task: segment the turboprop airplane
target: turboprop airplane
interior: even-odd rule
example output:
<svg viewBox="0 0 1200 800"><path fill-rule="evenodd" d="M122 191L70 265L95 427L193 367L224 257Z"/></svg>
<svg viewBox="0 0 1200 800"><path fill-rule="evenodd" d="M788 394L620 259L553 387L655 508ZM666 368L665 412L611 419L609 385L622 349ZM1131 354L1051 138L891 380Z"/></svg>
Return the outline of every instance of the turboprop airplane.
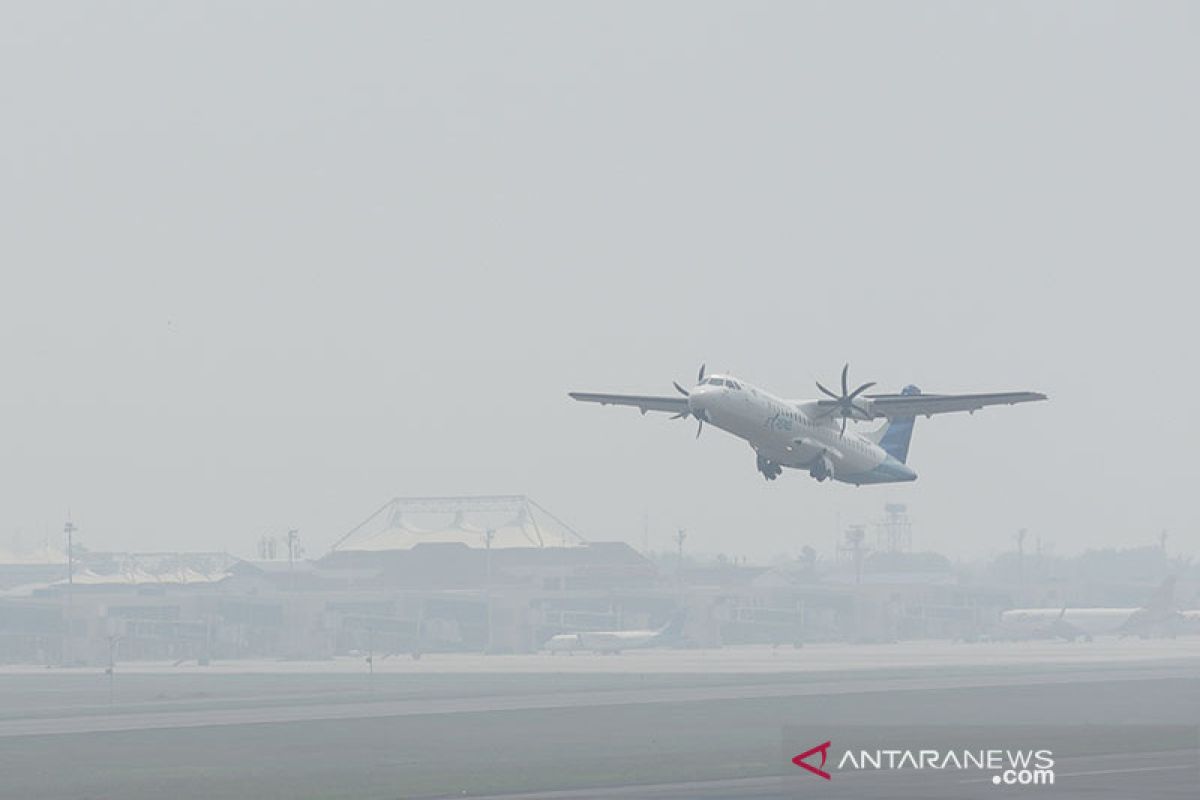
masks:
<svg viewBox="0 0 1200 800"><path fill-rule="evenodd" d="M908 385L899 394L864 394L876 383L868 381L852 391L848 389L848 363L841 372L841 394L835 393L817 381L817 387L826 397L812 400L786 400L730 375L705 375L705 366L700 367L696 385L689 390L674 382L680 397L570 392L569 396L579 401L638 407L643 414L652 411L671 413L673 419L692 417L698 419L697 438L706 422L748 442L756 454L757 468L767 481L778 478L784 467L805 470L819 482L829 479L856 485L916 481L917 473L906 464L915 417L952 412L972 412L986 406L1045 400L1045 394L1033 392L1010 392L977 394L923 394L916 386ZM847 420L869 421L884 417L885 423L873 431L862 433L847 429Z"/></svg>
<svg viewBox="0 0 1200 800"><path fill-rule="evenodd" d="M545 642L542 648L551 653L582 650L603 653L618 653L624 650L637 649L665 646L677 643L682 636L684 623L686 616L684 612L677 612L662 628L647 630L588 631L576 633L566 633L553 636Z"/></svg>

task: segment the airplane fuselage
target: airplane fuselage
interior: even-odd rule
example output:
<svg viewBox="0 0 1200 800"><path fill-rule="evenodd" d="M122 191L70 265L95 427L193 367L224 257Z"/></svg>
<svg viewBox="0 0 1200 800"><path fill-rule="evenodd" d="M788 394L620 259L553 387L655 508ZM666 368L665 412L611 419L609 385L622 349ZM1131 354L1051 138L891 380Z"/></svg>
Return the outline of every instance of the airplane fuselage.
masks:
<svg viewBox="0 0 1200 800"><path fill-rule="evenodd" d="M646 630L642 631L594 631L575 633L559 634L552 637L542 647L549 652L564 652L587 651L605 653L615 653L625 650L645 648L653 645L660 639L660 631Z"/></svg>
<svg viewBox="0 0 1200 800"><path fill-rule="evenodd" d="M1139 608L1117 608L1086 607L1082 608L1053 608L1011 609L1001 613L1001 626L1013 634L1025 634L1035 638L1044 637L1073 638L1077 636L1095 636L1121 633L1140 612Z"/></svg>
<svg viewBox="0 0 1200 800"><path fill-rule="evenodd" d="M785 400L743 381L726 376L713 375L691 390L688 397L688 405L692 415L748 442L758 455L760 472L774 466L808 470L820 479L828 478L856 485L872 483L905 482L917 479L915 471L891 456L875 442L851 429L842 432L839 421L831 416L821 416L814 404Z"/></svg>

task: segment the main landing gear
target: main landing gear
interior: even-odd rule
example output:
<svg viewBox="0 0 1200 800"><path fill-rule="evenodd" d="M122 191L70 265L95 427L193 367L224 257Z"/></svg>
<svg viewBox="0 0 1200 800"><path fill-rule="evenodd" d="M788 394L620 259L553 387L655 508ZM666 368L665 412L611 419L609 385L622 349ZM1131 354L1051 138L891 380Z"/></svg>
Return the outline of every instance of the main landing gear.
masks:
<svg viewBox="0 0 1200 800"><path fill-rule="evenodd" d="M810 467L810 475L819 482L834 478L834 470L832 460L827 453L822 453Z"/></svg>
<svg viewBox="0 0 1200 800"><path fill-rule="evenodd" d="M759 454L757 457L757 469L763 476L768 481L774 480L782 474L782 466L773 462Z"/></svg>

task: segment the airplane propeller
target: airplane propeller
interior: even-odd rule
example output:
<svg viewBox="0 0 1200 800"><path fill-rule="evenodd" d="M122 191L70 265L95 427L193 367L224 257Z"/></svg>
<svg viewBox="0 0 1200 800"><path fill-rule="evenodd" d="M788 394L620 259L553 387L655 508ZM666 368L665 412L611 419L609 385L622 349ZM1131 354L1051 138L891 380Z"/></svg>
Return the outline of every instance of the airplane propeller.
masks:
<svg viewBox="0 0 1200 800"><path fill-rule="evenodd" d="M689 416L695 416L699 422L697 430L696 437L697 439L702 432L704 422L703 411L693 412L690 410L673 415L670 419L676 419L685 418ZM685 389L677 382L673 381L673 384L676 390L685 397L690 397L689 391ZM702 363L699 369L697 380L697 384L703 383L705 373L705 365Z"/></svg>
<svg viewBox="0 0 1200 800"><path fill-rule="evenodd" d="M820 382L816 382L818 389L837 403L824 412L821 416L828 416L840 412L842 418L841 435L845 433L848 418L858 419L860 414L862 419L869 420L873 418L867 410L855 404L854 400L864 391L875 385L875 382L868 382L861 385L852 392L848 391L848 362L843 368L841 375L841 395L836 394L824 386Z"/></svg>

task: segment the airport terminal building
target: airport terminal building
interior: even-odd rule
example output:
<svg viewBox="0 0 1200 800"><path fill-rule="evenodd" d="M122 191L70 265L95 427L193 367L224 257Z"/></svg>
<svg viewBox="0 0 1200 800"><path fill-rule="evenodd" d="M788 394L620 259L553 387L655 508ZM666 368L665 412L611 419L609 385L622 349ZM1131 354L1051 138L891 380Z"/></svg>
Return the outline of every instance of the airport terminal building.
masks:
<svg viewBox="0 0 1200 800"><path fill-rule="evenodd" d="M536 502L522 495L391 499L348 532L322 558L237 558L221 553L77 553L68 568L65 554L48 547L23 555L0 551L0 663L105 664L118 660L207 661L249 658L324 659L340 655L411 656L440 652L523 653L539 651L552 636L565 633L656 629L683 610L683 634L673 646L714 647L730 644L800 645L821 641L885 642L906 639L974 639L992 629L1002 611L1029 597L1062 597L1063 585L967 579L940 555L909 552L895 535L868 555L857 538L832 561L819 564L813 553L767 567L719 560L701 563L641 553L622 541L589 541Z"/></svg>

